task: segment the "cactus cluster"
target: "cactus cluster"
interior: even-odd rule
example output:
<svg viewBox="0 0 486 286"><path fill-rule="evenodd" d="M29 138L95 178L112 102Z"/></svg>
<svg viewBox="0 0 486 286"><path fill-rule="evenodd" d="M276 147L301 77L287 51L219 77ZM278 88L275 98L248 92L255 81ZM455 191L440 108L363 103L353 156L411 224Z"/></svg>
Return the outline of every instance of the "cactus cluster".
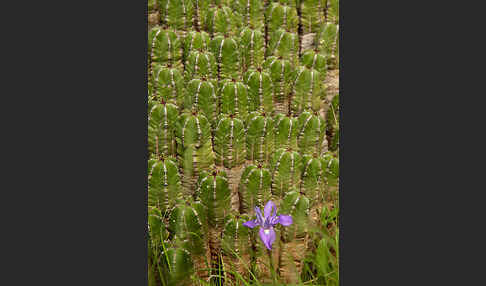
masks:
<svg viewBox="0 0 486 286"><path fill-rule="evenodd" d="M332 199L331 192L337 188L339 181L339 108L338 95L329 102L325 82L328 69L338 67L338 6L335 0L149 0L149 11L158 16L158 25L151 27L148 33L148 197L149 272L156 285L196 285L197 279L227 285L238 285L238 279L268 281L272 279L265 247L258 241L255 231L244 226L244 222L255 216L255 207L262 207L269 200L275 202L281 212L292 216L295 222L287 228L276 228L277 237L272 250L272 262L285 283L297 283L303 265L304 253L314 247L310 239L310 230L317 222L322 207Z"/></svg>

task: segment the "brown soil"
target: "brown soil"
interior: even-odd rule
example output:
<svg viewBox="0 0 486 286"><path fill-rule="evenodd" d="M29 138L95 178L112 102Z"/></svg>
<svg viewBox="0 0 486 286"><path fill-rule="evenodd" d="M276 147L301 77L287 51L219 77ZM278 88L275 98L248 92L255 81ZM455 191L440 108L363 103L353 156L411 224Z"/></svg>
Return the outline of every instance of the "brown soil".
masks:
<svg viewBox="0 0 486 286"><path fill-rule="evenodd" d="M333 97L339 93L339 69L335 69L333 70L329 70L328 69L326 78L324 82L326 86L326 103L322 109L321 110L321 115L325 118L327 110L331 101Z"/></svg>

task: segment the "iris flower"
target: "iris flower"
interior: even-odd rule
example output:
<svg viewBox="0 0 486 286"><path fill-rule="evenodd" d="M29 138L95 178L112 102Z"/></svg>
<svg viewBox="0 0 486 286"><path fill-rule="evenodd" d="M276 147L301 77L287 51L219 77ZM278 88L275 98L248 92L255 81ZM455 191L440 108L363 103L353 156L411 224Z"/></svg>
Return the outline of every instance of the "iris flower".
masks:
<svg viewBox="0 0 486 286"><path fill-rule="evenodd" d="M276 234L273 227L279 223L284 226L288 226L292 224L292 217L289 215L276 215L277 211L276 205L272 201L268 201L264 208L263 217L260 208L255 207L256 216L255 220L248 221L243 224L245 226L251 228L258 226L260 226L259 235L266 248L270 250L272 249L272 245L276 238Z"/></svg>

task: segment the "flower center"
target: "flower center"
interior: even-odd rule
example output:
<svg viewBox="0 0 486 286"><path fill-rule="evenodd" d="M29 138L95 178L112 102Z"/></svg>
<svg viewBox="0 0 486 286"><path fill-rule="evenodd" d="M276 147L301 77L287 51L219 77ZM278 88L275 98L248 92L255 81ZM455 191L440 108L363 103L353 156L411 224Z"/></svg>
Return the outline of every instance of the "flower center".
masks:
<svg viewBox="0 0 486 286"><path fill-rule="evenodd" d="M270 230L269 229L266 229L265 228L264 233L268 235L270 232Z"/></svg>

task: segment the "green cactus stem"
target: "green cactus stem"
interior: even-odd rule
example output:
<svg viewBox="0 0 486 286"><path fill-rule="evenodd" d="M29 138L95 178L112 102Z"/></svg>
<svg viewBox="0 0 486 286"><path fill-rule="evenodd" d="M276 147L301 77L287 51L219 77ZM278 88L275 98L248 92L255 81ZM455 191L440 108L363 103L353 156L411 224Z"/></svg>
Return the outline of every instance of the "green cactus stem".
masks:
<svg viewBox="0 0 486 286"><path fill-rule="evenodd" d="M269 164L272 175L272 193L273 199L278 203L290 189L297 189L300 184L301 174L302 166L301 168L302 160L301 156L296 150L280 148L273 153L272 158Z"/></svg>
<svg viewBox="0 0 486 286"><path fill-rule="evenodd" d="M339 26L335 24L331 23L326 23L321 26L317 35L316 40L316 44L318 48L327 58L327 63L330 68L334 68L338 67L338 54Z"/></svg>
<svg viewBox="0 0 486 286"><path fill-rule="evenodd" d="M168 228L173 242L174 240L174 245L186 249L191 255L193 259L204 254L205 250L204 243L204 239L201 222L198 218L197 214L191 206L183 204L179 204L172 209L169 219Z"/></svg>
<svg viewBox="0 0 486 286"><path fill-rule="evenodd" d="M298 146L297 141L299 130L298 121L296 117L281 114L277 114L274 119L275 121L274 134L275 142L274 146L277 146L283 148L290 148L296 150Z"/></svg>
<svg viewBox="0 0 486 286"><path fill-rule="evenodd" d="M272 56L281 57L290 61L294 65L298 66L299 50L299 39L297 34L282 29L278 29L270 35L269 43L269 47L267 51L267 56Z"/></svg>
<svg viewBox="0 0 486 286"><path fill-rule="evenodd" d="M269 161L271 154L274 149L274 141L273 134L274 122L272 118L264 113L253 112L247 117L246 124L246 130L247 138L246 142L247 146L247 159L252 161L254 163L259 163L263 164Z"/></svg>
<svg viewBox="0 0 486 286"><path fill-rule="evenodd" d="M216 84L216 80L218 76L218 72L216 60L214 56L211 52L191 51L188 56L186 60L185 71L185 75L186 81L196 78L205 78L209 80L214 80L212 84Z"/></svg>
<svg viewBox="0 0 486 286"><path fill-rule="evenodd" d="M324 118L318 114L305 111L298 118L298 125L299 133L297 139L300 154L307 154L311 155L315 154L319 155L323 153L327 148L327 141L325 136L326 124Z"/></svg>
<svg viewBox="0 0 486 286"><path fill-rule="evenodd" d="M312 156L308 155L302 155L302 175L300 187L300 193L305 195L309 198L313 205L317 204L321 202L323 198L322 194L326 191L326 185L327 181L324 177L324 173L326 166L322 164L322 159L316 155Z"/></svg>
<svg viewBox="0 0 486 286"><path fill-rule="evenodd" d="M193 25L193 16L194 10L193 0L161 0L161 23L166 26L171 28L173 30L184 31L188 31Z"/></svg>
<svg viewBox="0 0 486 286"><path fill-rule="evenodd" d="M181 194L181 185L176 160L169 158L162 158L160 161L153 164L149 173L148 184L148 203L149 207L155 207L163 213L168 212L176 203L182 199Z"/></svg>
<svg viewBox="0 0 486 286"><path fill-rule="evenodd" d="M264 63L264 67L268 72L270 76L273 83L274 103L275 111L279 113L288 113L289 111L288 101L291 90L291 85L293 77L294 72L294 68L291 62L287 60L280 56L281 57L270 56L272 57L268 57Z"/></svg>
<svg viewBox="0 0 486 286"><path fill-rule="evenodd" d="M176 156L176 148L174 134L174 127L177 120L178 112L178 108L176 105L169 103L155 103L149 113L148 124L148 142L149 152L158 156L159 158L161 155L168 156Z"/></svg>
<svg viewBox="0 0 486 286"><path fill-rule="evenodd" d="M320 73L321 77L321 81L324 81L327 71L327 59L325 55L321 53L320 53L318 49L313 49L315 50L308 50L303 53L301 60L302 65L308 68L309 69L314 69L318 71Z"/></svg>
<svg viewBox="0 0 486 286"><path fill-rule="evenodd" d="M184 78L180 68L175 68L170 65L164 66L156 64L154 68L154 73L152 79L152 89L151 94L154 99L159 102L166 102L176 104L178 105L181 104L182 98L185 90L184 87Z"/></svg>
<svg viewBox="0 0 486 286"><path fill-rule="evenodd" d="M302 31L305 34L316 33L320 27L325 21L323 10L321 6L321 0L306 0L301 2L300 9L301 13Z"/></svg>
<svg viewBox="0 0 486 286"><path fill-rule="evenodd" d="M214 151L216 156L215 161L216 165L230 169L236 166L240 166L245 162L246 154L245 135L244 122L232 115L221 115L218 119L214 132Z"/></svg>
<svg viewBox="0 0 486 286"><path fill-rule="evenodd" d="M238 43L236 39L232 37L224 36L220 35L213 38L210 43L210 50L214 55L216 59L218 71L218 80L226 79L239 78L241 74L240 70L239 53Z"/></svg>
<svg viewBox="0 0 486 286"><path fill-rule="evenodd" d="M204 31L195 31L193 30L186 33L183 43L183 50L184 58L187 59L189 55L192 51L208 51L209 47L210 37L208 33ZM196 0L199 1L201 0Z"/></svg>
<svg viewBox="0 0 486 286"><path fill-rule="evenodd" d="M260 67L255 70L249 70L244 76L244 81L248 87L248 107L249 112L257 111L260 112L264 112L268 114L272 114L274 108L273 99L273 88L272 81L269 74L261 69Z"/></svg>
<svg viewBox="0 0 486 286"><path fill-rule="evenodd" d="M206 17L205 22L204 28L212 37L226 35L238 35L238 29L241 25L241 18L234 14L231 9L227 6L217 5L219 6L210 7Z"/></svg>
<svg viewBox="0 0 486 286"><path fill-rule="evenodd" d="M212 275L219 275L223 274L219 270L221 267L221 235L225 221L230 212L230 206L231 192L229 188L228 181L225 173L214 170L211 173L207 172L202 172L198 182L198 187L197 196L201 203L203 212L204 212L207 219L208 226L208 239L211 261L211 267L215 270L211 271Z"/></svg>
<svg viewBox="0 0 486 286"><path fill-rule="evenodd" d="M182 45L181 40L177 33L171 30L160 28L162 27L153 27L149 33L148 42L148 50L152 67L152 75L153 73L153 64L158 63L164 65L169 64L175 67L179 67L182 66Z"/></svg>
<svg viewBox="0 0 486 286"><path fill-rule="evenodd" d="M321 79L322 77L318 71L314 69L308 69L304 67L300 67L297 71L294 72L294 78L292 86L292 90L291 107L292 113L298 115L307 110L319 111L323 104L321 99L325 97L325 86Z"/></svg>
<svg viewBox="0 0 486 286"><path fill-rule="evenodd" d="M209 170L214 163L214 154L212 150L211 133L211 127L210 123L205 116L196 112L189 113L185 112L179 116L176 125L176 136L178 160L183 173L182 179L184 194L187 196L193 196L196 188L196 182L200 172L204 170Z"/></svg>
<svg viewBox="0 0 486 286"><path fill-rule="evenodd" d="M187 112L191 111L196 111L203 115L208 119L210 119L212 124L216 114L217 100L214 84L206 80L206 78L201 79L194 79L188 82L187 89L184 101L184 108Z"/></svg>
<svg viewBox="0 0 486 286"><path fill-rule="evenodd" d="M219 112L225 114L230 115L232 114L241 118L245 118L248 113L248 86L242 82L238 81L235 79L221 81L221 87L219 91Z"/></svg>
<svg viewBox="0 0 486 286"><path fill-rule="evenodd" d="M291 215L293 219L293 224L282 229L281 238L282 242L279 254L279 273L284 283L298 283L300 278L298 274L301 273L306 250L307 250L309 213L310 199L296 191L292 190L287 192L281 203L281 212Z"/></svg>
<svg viewBox="0 0 486 286"><path fill-rule="evenodd" d="M249 274L251 258L254 255L251 253L252 249L251 245L250 232L249 228L243 226L243 223L250 219L248 215L238 216L231 215L225 224L222 235L222 250L225 269L229 269L231 272L235 272L241 275L245 279L250 280L250 274ZM225 285L231 283L231 281L235 281L235 275L229 273L225 273L225 276L229 276L228 281L225 281Z"/></svg>
<svg viewBox="0 0 486 286"><path fill-rule="evenodd" d="M272 34L279 29L283 29L297 34L298 26L298 20L297 10L293 7L274 2L268 7L267 12L267 19L268 33Z"/></svg>
<svg viewBox="0 0 486 286"><path fill-rule="evenodd" d="M242 31L240 35L240 44L239 42L241 59L242 71L245 72L251 68L255 69L263 64L264 58L265 47L264 36L262 32L256 29L252 29L246 26Z"/></svg>
<svg viewBox="0 0 486 286"><path fill-rule="evenodd" d="M166 278L168 286L188 286L193 285L190 276L194 271L193 262L191 258L191 254L186 249L178 247L171 247L161 254L167 256L169 261L169 270Z"/></svg>
<svg viewBox="0 0 486 286"><path fill-rule="evenodd" d="M260 207L266 203L271 197L271 173L267 168L263 168L261 164L257 165L247 165L242 174L238 188L239 204L239 209L240 213L246 213L254 216L254 207Z"/></svg>
<svg viewBox="0 0 486 286"><path fill-rule="evenodd" d="M263 31L264 25L263 1L259 0L232 0L231 6L233 10L242 20L242 25L249 27L251 26L258 30Z"/></svg>

